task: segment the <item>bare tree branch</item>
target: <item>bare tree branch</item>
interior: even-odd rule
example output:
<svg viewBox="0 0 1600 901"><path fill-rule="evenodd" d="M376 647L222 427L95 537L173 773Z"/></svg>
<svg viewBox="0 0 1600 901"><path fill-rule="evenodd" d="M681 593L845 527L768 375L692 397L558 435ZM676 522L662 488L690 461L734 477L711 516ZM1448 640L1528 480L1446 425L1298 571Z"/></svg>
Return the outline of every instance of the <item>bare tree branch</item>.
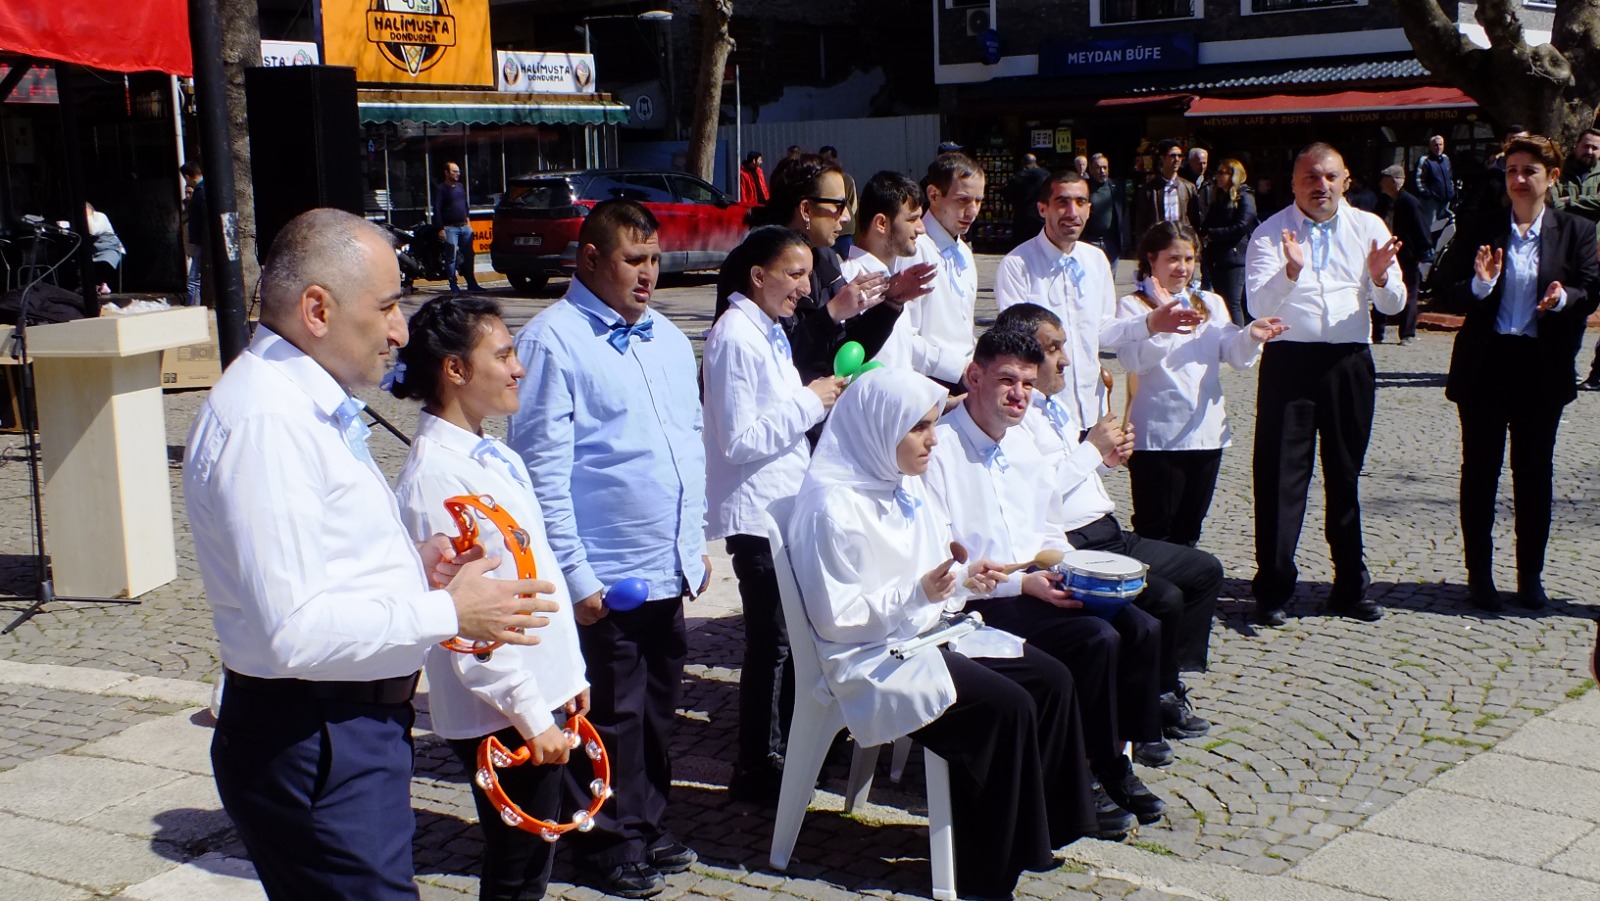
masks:
<svg viewBox="0 0 1600 901"><path fill-rule="evenodd" d="M721 96L724 71L733 42L729 34L729 25L733 9L733 0L698 0L697 5L701 20L701 52L693 97L694 109L688 145L686 166L691 173L708 181L712 179L716 140L721 114Z"/></svg>
<svg viewBox="0 0 1600 901"><path fill-rule="evenodd" d="M1527 56L1527 46L1523 27L1515 11L1507 0L1478 0L1475 17L1484 28L1492 48L1503 49L1519 56Z"/></svg>

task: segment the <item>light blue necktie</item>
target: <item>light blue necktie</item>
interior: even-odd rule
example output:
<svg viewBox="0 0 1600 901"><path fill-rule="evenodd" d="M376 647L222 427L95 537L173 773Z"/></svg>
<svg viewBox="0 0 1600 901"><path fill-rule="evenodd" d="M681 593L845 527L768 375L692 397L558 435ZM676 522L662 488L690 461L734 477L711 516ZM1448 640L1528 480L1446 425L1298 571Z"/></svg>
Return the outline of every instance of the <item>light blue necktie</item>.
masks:
<svg viewBox="0 0 1600 901"><path fill-rule="evenodd" d="M781 324L775 323L769 328L769 338L772 345L781 358L792 361L792 348L788 337Z"/></svg>
<svg viewBox="0 0 1600 901"><path fill-rule="evenodd" d="M607 340L619 353L626 354L630 345L630 340L634 335L644 342L650 342L653 337L653 319L645 319L630 326L625 323L619 323L611 327L610 333Z"/></svg>
<svg viewBox="0 0 1600 901"><path fill-rule="evenodd" d="M984 457L986 466L993 468L997 468L1002 472L1009 470L1009 464L1000 446L996 443L986 451Z"/></svg>
<svg viewBox="0 0 1600 901"><path fill-rule="evenodd" d="M370 463L372 459L367 443L372 430L360 417L366 405L362 400L347 396L334 411L334 417L338 422L346 444L358 459Z"/></svg>
<svg viewBox="0 0 1600 901"><path fill-rule="evenodd" d="M897 487L894 492L894 498L904 516L909 519L914 519L917 510L923 505L921 499L914 496L903 487Z"/></svg>
<svg viewBox="0 0 1600 901"><path fill-rule="evenodd" d="M1070 417L1065 407L1053 395L1045 399L1044 407L1047 417L1059 434L1065 435L1070 427Z"/></svg>
<svg viewBox="0 0 1600 901"><path fill-rule="evenodd" d="M520 484L528 485L521 472L505 454L500 451L498 444L493 438L483 438L474 448L470 455L479 462L484 463L488 458L498 461L513 479Z"/></svg>
<svg viewBox="0 0 1600 901"><path fill-rule="evenodd" d="M1332 235L1335 219L1331 218L1325 222L1317 223L1307 219L1305 223L1308 229L1308 236L1312 254L1312 268L1316 271L1321 271L1327 267L1331 252L1331 245Z"/></svg>
<svg viewBox="0 0 1600 901"><path fill-rule="evenodd" d="M941 256L953 263L950 272L950 282L957 293L964 297L965 293L959 275L968 268L971 263L960 240L956 239L947 247L941 251Z"/></svg>
<svg viewBox="0 0 1600 901"><path fill-rule="evenodd" d="M1081 264L1073 256L1061 255L1055 262L1053 269L1056 274L1064 274L1071 282L1075 292L1081 294L1081 283L1084 276L1084 271Z"/></svg>

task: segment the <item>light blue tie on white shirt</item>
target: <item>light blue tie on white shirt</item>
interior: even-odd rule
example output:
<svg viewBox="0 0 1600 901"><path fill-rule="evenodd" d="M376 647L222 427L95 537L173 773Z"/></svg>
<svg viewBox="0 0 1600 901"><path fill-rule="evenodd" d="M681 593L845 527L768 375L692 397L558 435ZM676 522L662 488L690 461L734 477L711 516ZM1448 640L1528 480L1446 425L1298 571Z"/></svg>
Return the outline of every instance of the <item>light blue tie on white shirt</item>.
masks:
<svg viewBox="0 0 1600 901"><path fill-rule="evenodd" d="M991 468L997 468L1002 472L1009 470L1009 464L1000 446L996 443L986 451L984 457L984 461L987 466Z"/></svg>
<svg viewBox="0 0 1600 901"><path fill-rule="evenodd" d="M781 324L775 323L769 327L769 339L775 351L782 359L792 361L792 347L788 337Z"/></svg>
<svg viewBox="0 0 1600 901"><path fill-rule="evenodd" d="M1312 253L1312 267L1314 271L1322 271L1328 264L1331 253L1331 243L1334 226L1337 220L1336 216L1324 222L1318 223L1306 218L1308 242Z"/></svg>
<svg viewBox="0 0 1600 901"><path fill-rule="evenodd" d="M494 439L485 437L474 448L471 453L472 458L482 464L486 464L487 459L497 461L517 483L524 485L528 484L522 473L505 454L500 451L498 444Z"/></svg>
<svg viewBox="0 0 1600 901"><path fill-rule="evenodd" d="M922 505L922 500L913 495L903 487L897 487L894 492L894 498L904 516L908 519L914 519L916 512Z"/></svg>
<svg viewBox="0 0 1600 901"><path fill-rule="evenodd" d="M956 237L952 243L941 251L941 256L954 264L950 272L950 280L953 288L964 297L964 289L959 276L971 265L971 261L960 239Z"/></svg>
<svg viewBox="0 0 1600 901"><path fill-rule="evenodd" d="M357 458L365 462L373 462L367 442L371 434L371 429L360 417L366 406L365 402L353 397L347 396L334 411L334 417L338 422L346 444Z"/></svg>
<svg viewBox="0 0 1600 901"><path fill-rule="evenodd" d="M1070 416L1064 405L1053 396L1045 398L1044 405L1044 411L1049 421L1059 434L1066 435L1072 426Z"/></svg>
<svg viewBox="0 0 1600 901"><path fill-rule="evenodd" d="M1083 267L1075 257L1063 254L1054 262L1053 271L1057 274L1064 275L1072 284L1074 291L1078 294L1082 294L1081 283L1085 273Z"/></svg>

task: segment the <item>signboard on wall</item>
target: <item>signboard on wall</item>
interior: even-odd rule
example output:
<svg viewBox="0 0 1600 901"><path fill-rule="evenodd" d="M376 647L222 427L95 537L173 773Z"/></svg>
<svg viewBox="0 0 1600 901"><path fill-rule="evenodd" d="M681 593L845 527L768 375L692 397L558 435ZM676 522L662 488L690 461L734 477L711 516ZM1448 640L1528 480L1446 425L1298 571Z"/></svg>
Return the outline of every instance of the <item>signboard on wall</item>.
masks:
<svg viewBox="0 0 1600 901"><path fill-rule="evenodd" d="M1170 70L1193 68L1197 63L1197 47L1194 33L1168 33L1132 37L1079 41L1045 41L1039 50L1038 74L1043 77L1062 77Z"/></svg>
<svg viewBox="0 0 1600 901"><path fill-rule="evenodd" d="M5 101L11 103L28 103L51 104L60 103L55 70L50 66L31 66ZM0 81L11 74L11 65L0 62Z"/></svg>
<svg viewBox="0 0 1600 901"><path fill-rule="evenodd" d="M488 0L321 0L325 61L329 65L355 67L358 83L492 86L494 82L489 25Z"/></svg>
<svg viewBox="0 0 1600 901"><path fill-rule="evenodd" d="M312 42L261 40L262 66L295 66L320 64L318 46Z"/></svg>
<svg viewBox="0 0 1600 901"><path fill-rule="evenodd" d="M530 51L495 51L497 91L515 93L585 94L594 93L596 80L593 56L589 54Z"/></svg>

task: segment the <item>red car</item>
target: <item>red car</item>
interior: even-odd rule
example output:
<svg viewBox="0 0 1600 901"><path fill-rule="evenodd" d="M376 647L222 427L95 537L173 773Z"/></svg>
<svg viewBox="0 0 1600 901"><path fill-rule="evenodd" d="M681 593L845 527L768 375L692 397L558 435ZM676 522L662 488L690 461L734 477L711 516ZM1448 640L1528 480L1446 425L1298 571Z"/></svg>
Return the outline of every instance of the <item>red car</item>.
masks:
<svg viewBox="0 0 1600 901"><path fill-rule="evenodd" d="M574 270L579 228L589 209L602 200L624 198L640 201L659 221L663 273L717 268L745 235L748 208L699 178L667 170L596 170L538 173L515 178L495 210L491 254L493 269L508 276L513 289L526 292L542 288L551 276L570 276Z"/></svg>

